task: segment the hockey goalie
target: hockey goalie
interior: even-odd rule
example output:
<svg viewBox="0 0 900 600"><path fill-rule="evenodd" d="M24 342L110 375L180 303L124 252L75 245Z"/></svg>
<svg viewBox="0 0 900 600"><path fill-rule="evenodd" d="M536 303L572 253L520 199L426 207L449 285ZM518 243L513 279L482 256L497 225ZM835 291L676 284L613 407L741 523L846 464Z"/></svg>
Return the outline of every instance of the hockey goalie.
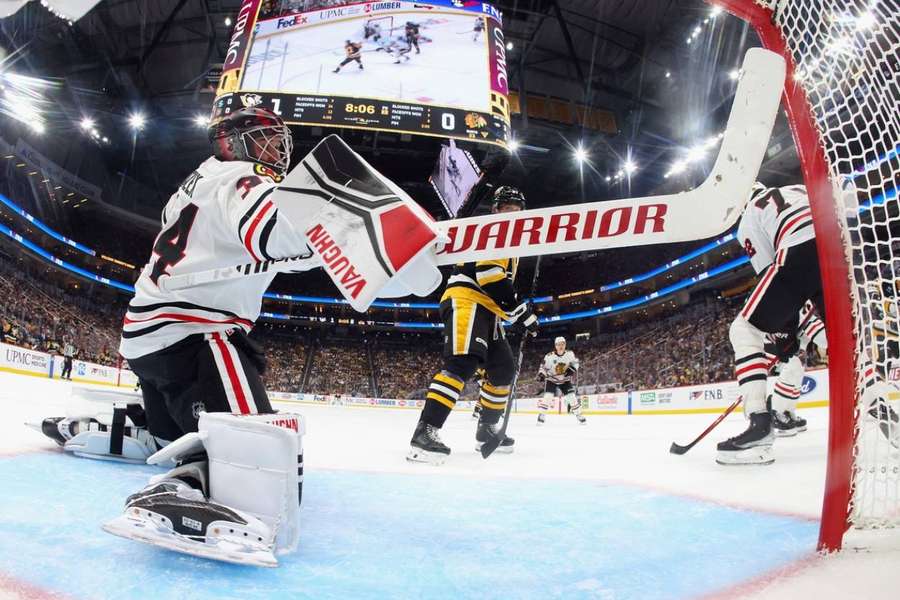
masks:
<svg viewBox="0 0 900 600"><path fill-rule="evenodd" d="M444 240L422 209L335 136L326 137L288 174L292 145L291 132L275 113L255 106L230 113L209 128L214 154L187 177L165 207L151 258L142 271L124 319L120 350L140 380L144 407L126 405L113 414L118 426L109 428L88 416L49 420L48 432L65 447L77 438L80 456L134 460L173 468L127 498L124 513L103 526L110 533L186 553L242 564L276 566L276 554L292 551L298 543L305 424L302 415L272 411L261 377L267 366L262 349L247 336L260 314L262 296L276 274L258 275L272 261L291 259L297 272L322 267L354 308L364 310L380 293L427 295L442 282L434 261L433 245ZM191 283L192 274L219 269L230 271L245 262L249 276ZM173 289L166 284L177 276L189 282Z"/></svg>

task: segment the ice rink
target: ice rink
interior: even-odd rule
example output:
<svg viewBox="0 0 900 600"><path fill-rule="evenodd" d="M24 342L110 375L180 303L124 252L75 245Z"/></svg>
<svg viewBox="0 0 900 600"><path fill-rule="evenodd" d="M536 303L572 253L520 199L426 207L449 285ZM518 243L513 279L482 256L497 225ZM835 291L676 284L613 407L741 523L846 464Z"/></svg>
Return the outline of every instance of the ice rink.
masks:
<svg viewBox="0 0 900 600"><path fill-rule="evenodd" d="M395 65L396 55L383 51L371 38L363 42L361 70L355 61L345 65L339 73L332 72L345 57L344 40L363 41L363 26L366 19L357 19L325 25L300 28L287 32L263 36L253 42L240 89L357 97L365 97L458 107L488 112L490 93L487 43L483 31L475 41L472 29L474 17L440 14L426 20L421 13L403 13L388 18L393 27L381 17L382 36L403 36L406 19L422 23L420 53L413 49Z"/></svg>
<svg viewBox="0 0 900 600"><path fill-rule="evenodd" d="M156 468L86 460L63 455L50 442L21 423L62 412L71 384L0 372L0 399L6 415L0 433L0 598L236 598L586 598L619 599L734 598L896 599L900 592L900 531L855 538L853 549L825 558L814 554L823 486L827 411L806 410L810 431L776 443L777 463L768 467L722 467L714 464L714 443L743 429L742 416L731 416L710 438L682 458L667 453L671 441L687 442L710 422L711 415L589 417L586 427L567 416L550 416L545 427L535 427L533 415L514 415L509 430L517 438L516 453L483 460L474 450L474 423L466 413L452 414L443 438L455 451L443 468L407 463L404 458L417 411L291 405L309 419L300 551L283 558L279 569L240 567L167 552L104 534L98 525L119 513L126 496L140 488Z"/></svg>

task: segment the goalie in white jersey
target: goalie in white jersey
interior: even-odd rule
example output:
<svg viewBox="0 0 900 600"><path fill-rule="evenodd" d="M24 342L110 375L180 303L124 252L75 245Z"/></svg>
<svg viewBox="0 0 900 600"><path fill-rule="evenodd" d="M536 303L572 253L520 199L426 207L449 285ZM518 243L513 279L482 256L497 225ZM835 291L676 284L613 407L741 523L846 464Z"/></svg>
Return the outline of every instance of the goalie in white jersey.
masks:
<svg viewBox="0 0 900 600"><path fill-rule="evenodd" d="M544 382L544 392L538 403L539 413L537 419L538 424L544 424L546 414L554 397L561 397L570 411L581 424L585 424L586 420L582 413L581 403L576 394L575 381L580 364L574 353L566 348L566 341L564 337L560 336L554 339L554 350L545 354L538 372L538 381Z"/></svg>
<svg viewBox="0 0 900 600"><path fill-rule="evenodd" d="M326 198L332 225L345 217L360 219L374 197L384 206L406 204L407 197L333 135L322 141L302 162L295 180L304 187L277 186L287 172L292 150L291 132L278 116L257 106L232 112L211 125L209 134L215 153L186 178L165 208L152 256L142 272L125 316L120 350L141 382L147 427L162 449L146 460L152 464L174 463L177 467L127 499L125 514L103 525L111 533L171 549L222 560L275 567L275 554L293 550L298 542L304 422L300 414L273 413L260 375L266 370L263 351L246 336L260 314L262 297L276 273L268 273L269 261L292 258L293 271L309 270L328 262L331 270L343 251L336 238L308 233L321 229L320 197ZM217 269L227 270L243 263L242 277L226 277L202 284L168 285L178 279ZM383 226L374 233L373 252L389 233ZM373 294L397 280L389 277L370 287ZM368 254L356 253L356 267L366 273L361 257ZM354 209L336 210L338 204Z"/></svg>

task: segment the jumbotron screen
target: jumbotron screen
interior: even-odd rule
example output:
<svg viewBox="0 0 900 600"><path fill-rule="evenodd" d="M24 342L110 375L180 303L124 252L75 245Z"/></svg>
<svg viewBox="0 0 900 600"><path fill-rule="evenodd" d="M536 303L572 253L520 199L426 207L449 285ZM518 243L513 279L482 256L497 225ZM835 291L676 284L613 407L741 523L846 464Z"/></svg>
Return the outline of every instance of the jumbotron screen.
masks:
<svg viewBox="0 0 900 600"><path fill-rule="evenodd" d="M469 140L505 146L509 131L509 109L505 50L500 13L490 4L468 0L396 1L341 3L325 0L244 0L234 27L214 107L214 118L246 106L261 105L271 108L290 124L359 128Z"/></svg>

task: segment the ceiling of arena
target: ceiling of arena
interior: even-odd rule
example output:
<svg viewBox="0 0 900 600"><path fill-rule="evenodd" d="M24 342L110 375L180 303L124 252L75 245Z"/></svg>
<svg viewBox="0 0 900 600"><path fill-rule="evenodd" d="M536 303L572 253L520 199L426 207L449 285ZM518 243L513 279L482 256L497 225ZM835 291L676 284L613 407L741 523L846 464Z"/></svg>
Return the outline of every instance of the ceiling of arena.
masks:
<svg viewBox="0 0 900 600"><path fill-rule="evenodd" d="M746 48L758 44L746 25L727 15L711 17L710 6L700 0L498 0L493 3L503 11L511 89L522 95L556 99L611 112L616 130L605 132L518 115L512 122L516 137L524 145L497 178L522 185L535 205L569 202L582 198L596 200L687 188L701 181L710 162L699 161L676 176L665 177L671 166L689 149L718 134L724 126L736 82L728 74L736 69ZM146 192L142 208L156 211L178 182L209 153L203 130L194 125L195 115L208 113L212 99L206 72L223 59L231 27L225 21L235 16L241 0L104 0L71 27L34 1L13 16L0 20L0 47L8 55L4 69L58 81L55 97L58 113L52 125L56 140L65 139L69 152L90 153L109 171L138 181ZM346 139L381 170L410 189L430 193L425 182L436 156L436 140L346 131ZM799 173L786 127L778 126L763 177L770 183L788 182ZM97 145L79 134L77 123L86 114L97 121L110 141ZM141 110L148 118L148 126L134 139L124 123L128 113ZM322 132L304 128L297 132L301 152ZM573 147L582 144L590 160L579 169L570 157ZM614 178L627 160L637 167L630 177ZM3 128L15 129L8 120L0 120ZM699 27L702 34L685 43Z"/></svg>

